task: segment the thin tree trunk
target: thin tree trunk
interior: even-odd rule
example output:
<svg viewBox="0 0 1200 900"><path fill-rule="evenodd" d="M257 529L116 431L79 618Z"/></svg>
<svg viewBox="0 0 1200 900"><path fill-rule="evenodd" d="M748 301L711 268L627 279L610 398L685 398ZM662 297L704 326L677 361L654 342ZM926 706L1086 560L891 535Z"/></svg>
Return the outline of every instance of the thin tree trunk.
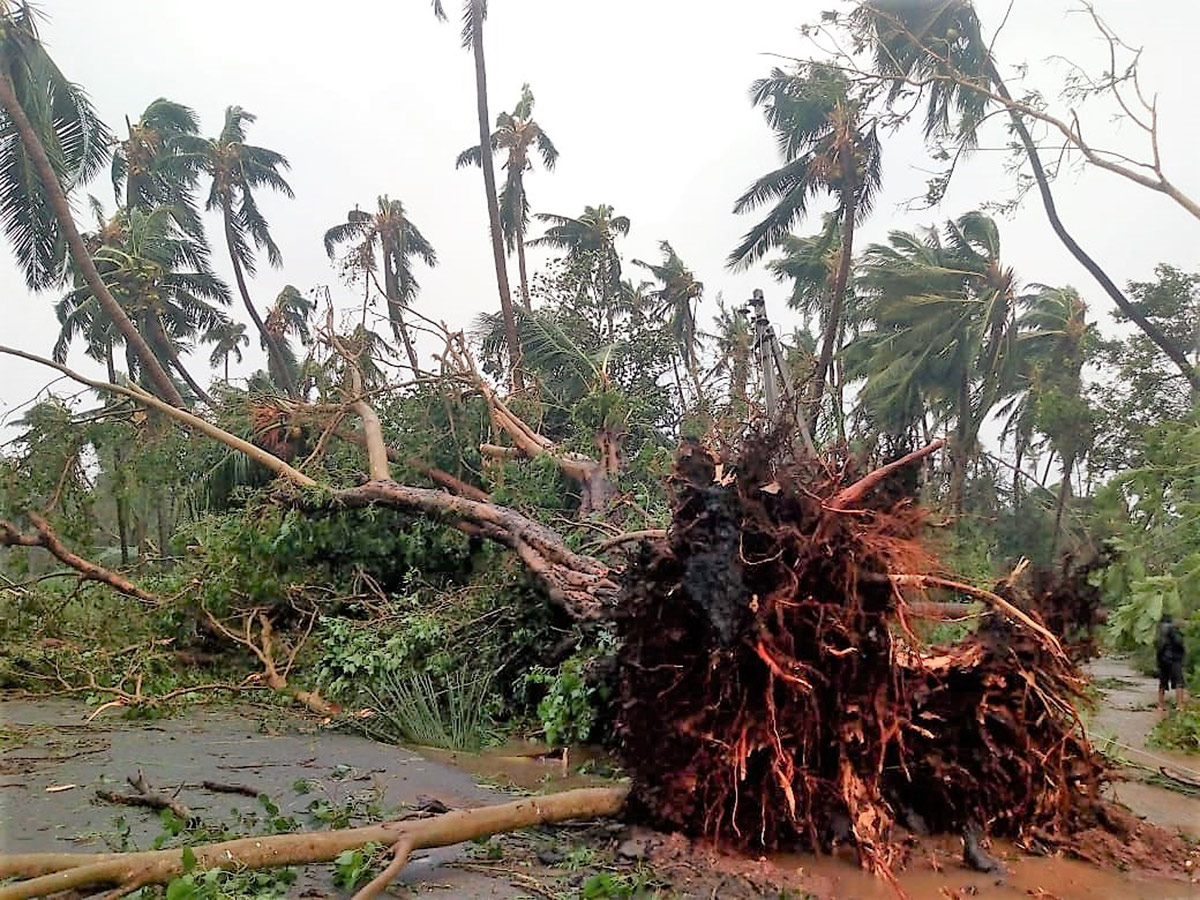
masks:
<svg viewBox="0 0 1200 900"><path fill-rule="evenodd" d="M266 327L250 297L243 270L234 248L235 242L232 230L231 219L233 212L227 200L222 207L225 237L239 292L250 317L267 349L268 353L275 362L281 378L284 382L282 386L287 394L293 397L297 396L295 381L275 338Z"/></svg>
<svg viewBox="0 0 1200 900"><path fill-rule="evenodd" d="M531 310L531 302L528 287L526 264L524 236L523 231L519 230L517 234L517 253L519 269L521 296L525 310Z"/></svg>
<svg viewBox="0 0 1200 900"><path fill-rule="evenodd" d="M1178 346L1134 305L1130 302L1102 268L1083 250L1066 229L1059 217L1048 180L1040 159L1040 154L1019 112L1009 108L1009 115L1030 163L1048 219L1055 233L1074 258L1093 276L1125 316L1129 318L1180 370L1194 391L1200 391L1200 374L1188 359L1186 352ZM987 75L993 81L997 93L1005 100L1011 102L1012 98L993 61L989 57L987 64Z"/></svg>
<svg viewBox="0 0 1200 900"><path fill-rule="evenodd" d="M229 353L224 354L224 382L227 388L229 384Z"/></svg>
<svg viewBox="0 0 1200 900"><path fill-rule="evenodd" d="M118 442L113 448L113 483L118 535L120 547L122 566L128 566L130 559L128 540L128 522L127 505L124 496L124 455ZM106 360L109 382L116 384L116 375L115 364L112 357L113 349L111 340L109 340L106 349Z"/></svg>
<svg viewBox="0 0 1200 900"><path fill-rule="evenodd" d="M75 224L69 203L47 154L22 107L9 77L0 74L0 105L5 108L27 153L30 157L67 244L73 261L105 313L121 333L127 345L136 353L152 383L163 399L175 406L182 406L182 398L168 374L124 310L114 298L100 276Z"/></svg>
<svg viewBox="0 0 1200 900"><path fill-rule="evenodd" d="M399 294L398 278L393 268L391 256L386 240L382 245L386 299L388 304L389 317L395 337L402 342L409 360L414 379L420 377L419 361L402 315L403 306Z"/></svg>
<svg viewBox="0 0 1200 900"><path fill-rule="evenodd" d="M1025 449L1025 443L1024 439L1019 437L1017 442L1014 468L1012 494L1013 492L1013 504L1014 512L1019 512L1021 507L1021 485L1022 465Z"/></svg>
<svg viewBox="0 0 1200 900"><path fill-rule="evenodd" d="M483 42L484 0L469 0L472 5L473 23L472 46L475 68L477 100L477 113L481 151L480 155L484 179L490 231L499 296L504 323L513 389L522 390L524 386L520 370L520 353L507 270L500 220L493 157L487 150L490 146L490 119L488 111L486 72Z"/></svg>
<svg viewBox="0 0 1200 900"><path fill-rule="evenodd" d="M842 244L838 268L832 288L828 320L825 324L822 346L811 390L810 428L815 431L820 412L826 382L840 328L840 323L845 293L851 268L857 198L852 180L852 172L845 172L843 178L848 187L843 213ZM843 170L847 169L846 154L843 154Z"/></svg>
<svg viewBox="0 0 1200 900"><path fill-rule="evenodd" d="M161 323L156 323L156 329L172 367L180 376L193 392L198 399L213 408L216 404L212 398L194 379L184 366L172 344L162 328Z"/></svg>
<svg viewBox="0 0 1200 900"><path fill-rule="evenodd" d="M951 481L949 499L951 512L955 515L961 515L964 508L964 496L971 428L971 415L968 377L965 370L959 385L958 407L955 444L952 455Z"/></svg>
<svg viewBox="0 0 1200 900"><path fill-rule="evenodd" d="M1062 526L1066 504L1071 492L1071 485L1070 481L1075 459L1074 454L1068 454L1064 459L1063 472L1057 499L1056 505L1052 546L1052 554L1057 553L1060 545L1062 534Z"/></svg>

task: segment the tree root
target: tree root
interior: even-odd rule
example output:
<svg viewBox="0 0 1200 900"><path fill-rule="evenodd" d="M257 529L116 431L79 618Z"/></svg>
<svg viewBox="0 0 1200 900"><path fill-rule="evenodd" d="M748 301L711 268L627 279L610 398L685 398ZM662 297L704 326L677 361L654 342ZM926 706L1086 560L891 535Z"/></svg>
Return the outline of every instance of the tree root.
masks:
<svg viewBox="0 0 1200 900"><path fill-rule="evenodd" d="M501 832L576 819L618 815L624 807L629 788L623 786L572 790L557 794L526 798L511 803L454 811L430 818L400 821L327 832L308 832L244 838L192 847L196 869L259 869L330 862L345 850L356 849L373 842L393 846L395 855L388 869L356 895L361 898L376 897L388 884L382 880L385 873L390 881L402 869L409 853L419 849L447 846ZM113 854L80 854L40 853L0 855L0 879L17 877L25 880L0 886L0 900L27 900L64 891L114 884L119 891L131 885L164 884L186 872L182 849Z"/></svg>

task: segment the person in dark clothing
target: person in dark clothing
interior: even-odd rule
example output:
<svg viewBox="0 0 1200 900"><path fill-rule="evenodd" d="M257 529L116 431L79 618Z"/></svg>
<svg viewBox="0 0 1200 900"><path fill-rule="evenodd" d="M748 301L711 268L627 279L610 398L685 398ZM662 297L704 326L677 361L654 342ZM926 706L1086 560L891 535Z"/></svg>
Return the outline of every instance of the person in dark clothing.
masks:
<svg viewBox="0 0 1200 900"><path fill-rule="evenodd" d="M1176 691L1176 707L1181 710L1184 704L1183 665L1185 653L1182 633L1168 612L1161 617L1155 640L1156 657L1159 677L1158 708L1161 713L1165 710L1165 694L1172 689Z"/></svg>

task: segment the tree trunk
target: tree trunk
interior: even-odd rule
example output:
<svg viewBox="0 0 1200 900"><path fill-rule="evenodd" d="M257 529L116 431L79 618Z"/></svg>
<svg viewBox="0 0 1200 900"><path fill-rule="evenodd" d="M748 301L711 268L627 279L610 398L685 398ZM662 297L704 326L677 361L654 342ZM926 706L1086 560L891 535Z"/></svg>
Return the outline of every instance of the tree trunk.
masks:
<svg viewBox="0 0 1200 900"><path fill-rule="evenodd" d="M843 152L843 178L848 186L843 212L842 244L838 267L832 287L828 320L825 324L822 346L816 370L814 374L811 395L810 429L815 431L821 408L824 390L840 328L840 324L845 292L851 268L857 198L853 182L853 173L848 171L847 154Z"/></svg>
<svg viewBox="0 0 1200 900"><path fill-rule="evenodd" d="M8 113L23 146L30 157L69 249L71 257L88 287L106 314L121 333L126 343L136 354L159 395L172 405L182 406L182 398L166 371L124 310L114 298L98 272L75 224L69 203L47 154L16 96L11 80L5 74L0 76L0 104Z"/></svg>
<svg viewBox="0 0 1200 900"><path fill-rule="evenodd" d="M1012 490L1013 498L1013 508L1015 513L1020 512L1022 495L1021 490L1021 485L1022 465L1025 449L1025 441L1023 437L1018 437L1016 448Z"/></svg>
<svg viewBox="0 0 1200 900"><path fill-rule="evenodd" d="M484 179L490 231L499 296L503 318L513 386L514 390L522 390L524 386L520 370L520 352L510 291L500 220L493 159L487 148L491 147L483 40L484 0L468 0L472 5L473 22L472 47L474 59L477 97L477 112L481 151L480 155Z"/></svg>
<svg viewBox="0 0 1200 900"><path fill-rule="evenodd" d="M1180 370L1194 391L1200 391L1200 374L1188 359L1186 352L1176 344L1128 300L1107 274L1078 244L1066 229L1058 215L1048 179L1041 162L1039 152L1019 112L1009 108L1009 115L1030 163L1048 219L1055 233L1074 258L1093 276L1125 316L1131 320ZM989 57L987 64L987 75L993 81L997 93L1005 100L1011 102L1012 98L993 61Z"/></svg>
<svg viewBox="0 0 1200 900"><path fill-rule="evenodd" d="M229 358L230 354L226 353L224 356L224 382L227 388L229 384Z"/></svg>
<svg viewBox="0 0 1200 900"><path fill-rule="evenodd" d="M124 457L120 444L116 443L113 448L113 488L116 510L117 528L120 547L122 566L128 566L130 559L128 540L128 522L127 505L124 495L124 475L123 471ZM111 339L106 344L106 363L109 382L116 383L116 373Z"/></svg>
<svg viewBox="0 0 1200 900"><path fill-rule="evenodd" d="M156 314L153 321L153 328L156 340L162 347L172 367L194 393L196 397L210 407L214 407L215 403L210 395L197 383L184 366Z"/></svg>
<svg viewBox="0 0 1200 900"><path fill-rule="evenodd" d="M402 315L403 306L399 294L398 278L392 263L392 255L386 239L382 243L385 289L390 321L395 338L403 344L415 379L420 377L419 361Z"/></svg>
<svg viewBox="0 0 1200 900"><path fill-rule="evenodd" d="M1063 472L1057 499L1056 505L1052 546L1052 555L1058 551L1062 535L1062 526L1066 505L1071 492L1071 477L1075 460L1074 454L1069 454L1064 457Z"/></svg>
<svg viewBox="0 0 1200 900"><path fill-rule="evenodd" d="M949 495L949 507L952 514L958 516L963 513L965 488L971 432L970 384L965 369L959 383L956 433L952 456L951 481Z"/></svg>
<svg viewBox="0 0 1200 900"><path fill-rule="evenodd" d="M250 297L241 264L234 249L235 243L232 227L232 219L233 211L229 202L224 200L222 207L225 237L239 292L252 321L259 333L268 353L275 362L281 378L285 382L281 386L289 396L297 396L295 381L275 338L266 327Z"/></svg>
<svg viewBox="0 0 1200 900"><path fill-rule="evenodd" d="M517 251L519 270L521 294L522 301L525 309L531 311L531 302L528 287L526 264L524 236L523 230L518 230L517 237Z"/></svg>

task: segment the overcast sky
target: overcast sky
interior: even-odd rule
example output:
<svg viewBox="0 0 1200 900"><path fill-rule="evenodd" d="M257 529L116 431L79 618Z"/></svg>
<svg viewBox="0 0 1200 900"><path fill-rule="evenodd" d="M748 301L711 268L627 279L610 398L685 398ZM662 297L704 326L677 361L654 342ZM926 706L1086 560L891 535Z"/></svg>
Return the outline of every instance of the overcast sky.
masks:
<svg viewBox="0 0 1200 900"><path fill-rule="evenodd" d="M324 256L321 235L358 203L368 209L382 192L400 200L438 252L441 265L420 275L419 309L458 328L497 305L480 171L453 169L456 153L478 141L471 56L460 48L457 22L438 24L426 0L346 0L318 5L268 0L45 0L44 37L64 72L88 89L103 118L118 133L159 95L195 107L207 135L219 131L224 107L237 103L259 116L248 137L289 157L295 200L265 194L260 200L285 259L282 271L262 265L251 291L261 309L289 282L304 290L327 283L344 306L356 302ZM558 169L527 177L533 210L575 215L587 204L609 203L633 221L626 257L657 258L657 241L668 239L714 295L743 300L755 286L766 289L769 311L787 329L796 319L782 307L786 290L759 269L734 274L724 268L724 259L753 221L730 213L733 201L749 182L777 164L772 136L746 97L749 84L778 61L771 54L806 55L811 48L796 30L836 0L749 0L704 4L690 0L492 0L486 35L491 113L512 108L525 81L537 97L536 116L561 151ZM1067 174L1056 187L1061 215L1083 245L1119 281L1148 278L1159 261L1196 268L1198 223L1166 199L1099 171ZM1143 85L1159 94L1163 160L1181 189L1200 195L1200 177L1193 163L1197 146L1195 35L1200 32L1200 5L1179 0L1097 0L1096 7L1130 44L1145 46ZM881 240L889 229L932 223L1013 194L1002 152L983 150L969 163L940 209L918 212L904 210L904 201L922 193L930 164L918 139L904 134L884 144L884 191L862 239ZM1101 64L1103 50L1088 22L1068 0L1016 0L995 49L1006 73L1018 62L1030 62L1029 84L1051 92L1064 71L1054 55ZM1076 285L1104 319L1110 302L1056 242L1033 195L1001 224L1004 255L1022 280ZM51 296L29 294L9 253L0 254L3 342L48 354L57 332ZM44 369L0 357L0 415L9 417L50 379ZM1091 139L1135 147L1138 135L1098 110L1085 120ZM978 0L982 17L993 30L1008 9L1008 0ZM106 176L89 187L112 208L112 193ZM223 244L213 252L218 270L231 281ZM242 374L262 363L256 340ZM70 362L94 372L77 347ZM231 314L247 322L239 302Z"/></svg>

